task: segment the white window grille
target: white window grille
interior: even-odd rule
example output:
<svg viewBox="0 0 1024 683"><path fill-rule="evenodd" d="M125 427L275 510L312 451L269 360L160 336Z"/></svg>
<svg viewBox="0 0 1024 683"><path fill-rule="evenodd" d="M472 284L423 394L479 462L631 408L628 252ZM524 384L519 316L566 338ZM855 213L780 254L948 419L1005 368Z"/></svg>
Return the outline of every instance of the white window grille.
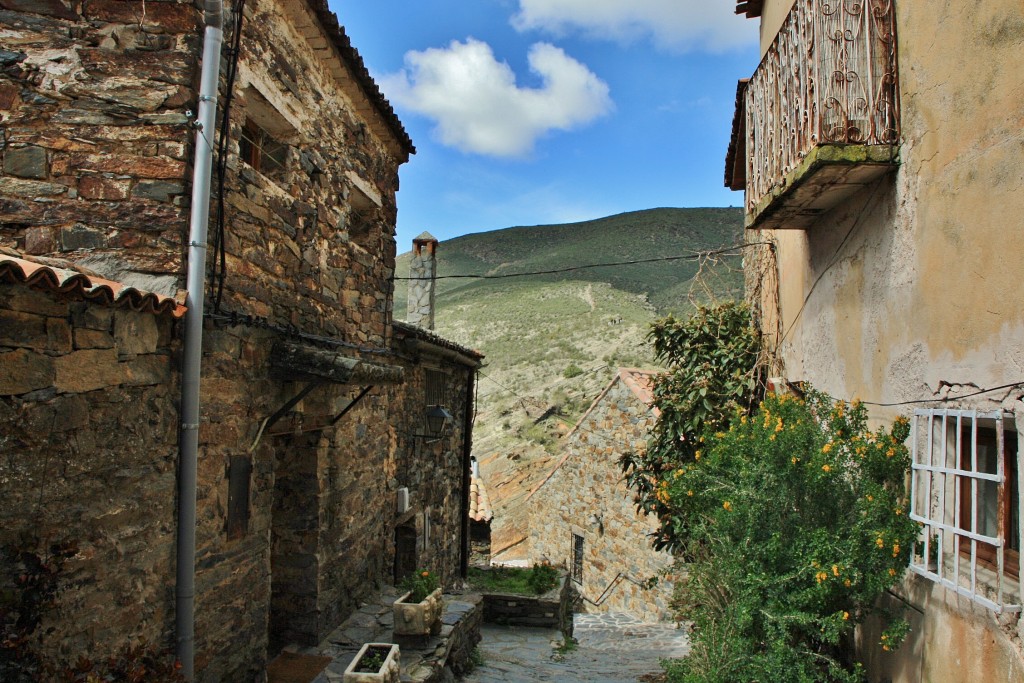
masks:
<svg viewBox="0 0 1024 683"><path fill-rule="evenodd" d="M912 435L911 517L922 525L922 536L911 556L910 570L973 600L998 613L1021 611L1019 575L1020 519L1017 473L1017 440L1013 420L998 412L944 409L920 409L915 411Z"/></svg>

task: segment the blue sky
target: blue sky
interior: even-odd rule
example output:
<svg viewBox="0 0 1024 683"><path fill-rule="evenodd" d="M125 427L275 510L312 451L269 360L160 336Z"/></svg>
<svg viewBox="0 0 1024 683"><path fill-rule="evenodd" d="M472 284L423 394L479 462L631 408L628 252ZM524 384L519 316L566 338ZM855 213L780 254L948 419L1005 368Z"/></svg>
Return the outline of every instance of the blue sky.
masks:
<svg viewBox="0 0 1024 683"><path fill-rule="evenodd" d="M732 14L736 3L726 0L329 0L332 7L419 150L400 170L398 248L406 252L417 233L427 230L440 239L513 226L571 222L647 208L740 205L743 197L724 188L722 180L737 79L751 75L757 62L757 23Z"/></svg>

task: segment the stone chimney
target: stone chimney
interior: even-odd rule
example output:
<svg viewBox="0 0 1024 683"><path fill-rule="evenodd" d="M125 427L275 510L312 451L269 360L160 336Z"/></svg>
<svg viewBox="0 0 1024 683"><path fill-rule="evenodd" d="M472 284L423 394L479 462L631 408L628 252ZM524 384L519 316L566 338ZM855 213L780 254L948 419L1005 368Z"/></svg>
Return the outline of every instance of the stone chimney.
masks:
<svg viewBox="0 0 1024 683"><path fill-rule="evenodd" d="M413 252L409 274L407 322L430 330L434 330L434 312L436 277L436 251L439 241L427 232L424 232L413 240Z"/></svg>

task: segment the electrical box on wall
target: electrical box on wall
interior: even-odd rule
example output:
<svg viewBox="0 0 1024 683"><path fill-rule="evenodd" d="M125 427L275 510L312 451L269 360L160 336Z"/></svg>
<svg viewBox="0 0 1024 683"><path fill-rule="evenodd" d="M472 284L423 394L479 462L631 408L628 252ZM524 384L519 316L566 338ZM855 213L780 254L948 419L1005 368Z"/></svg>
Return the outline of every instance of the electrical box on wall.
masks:
<svg viewBox="0 0 1024 683"><path fill-rule="evenodd" d="M397 492L397 514L403 514L409 510L410 506L410 499L408 487L400 487Z"/></svg>

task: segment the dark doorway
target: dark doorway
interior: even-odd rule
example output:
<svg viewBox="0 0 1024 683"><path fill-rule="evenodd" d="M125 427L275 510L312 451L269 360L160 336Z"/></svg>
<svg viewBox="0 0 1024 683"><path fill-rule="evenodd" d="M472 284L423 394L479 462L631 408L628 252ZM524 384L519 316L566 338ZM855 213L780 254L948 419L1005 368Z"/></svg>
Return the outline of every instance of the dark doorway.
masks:
<svg viewBox="0 0 1024 683"><path fill-rule="evenodd" d="M269 628L269 654L272 658L287 644L316 645L318 641L318 607L317 603L318 571L317 549L318 543L319 489L317 475L317 449L319 434L299 434L274 437L275 461L271 537L271 604Z"/></svg>
<svg viewBox="0 0 1024 683"><path fill-rule="evenodd" d="M405 578L413 574L417 568L417 533L414 519L404 524L397 526L395 530L395 556L394 579L396 586Z"/></svg>

